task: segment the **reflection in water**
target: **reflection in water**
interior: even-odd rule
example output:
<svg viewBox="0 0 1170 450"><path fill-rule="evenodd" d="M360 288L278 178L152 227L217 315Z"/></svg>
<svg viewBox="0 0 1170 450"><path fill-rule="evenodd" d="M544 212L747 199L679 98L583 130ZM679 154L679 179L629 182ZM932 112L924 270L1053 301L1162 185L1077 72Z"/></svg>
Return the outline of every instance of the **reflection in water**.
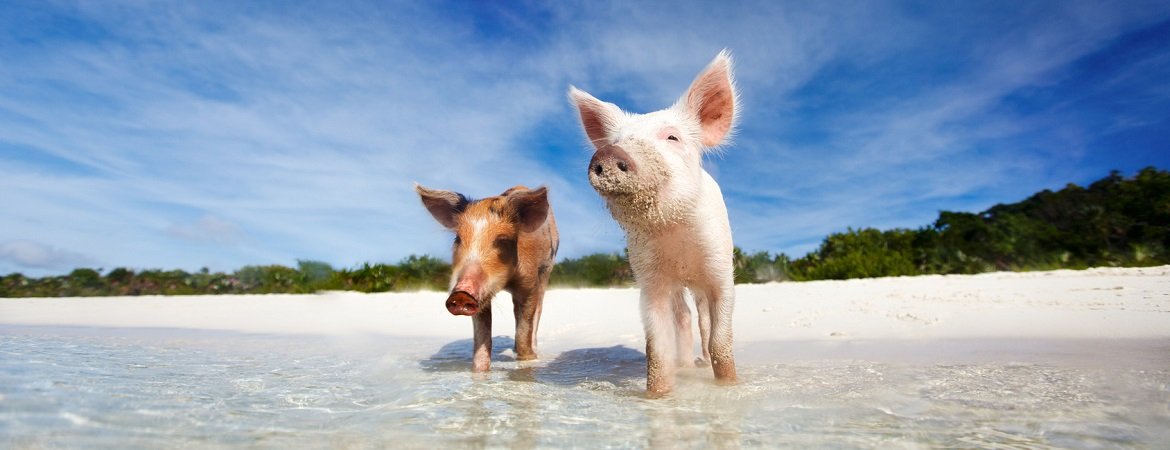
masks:
<svg viewBox="0 0 1170 450"><path fill-rule="evenodd" d="M726 404L704 409L702 404L682 408L678 403L668 400L660 404L647 405L646 411L648 419L648 447L656 449L698 448L737 449L742 446L741 431L743 413L740 404Z"/></svg>
<svg viewBox="0 0 1170 450"><path fill-rule="evenodd" d="M443 345L439 350L429 357L420 361L420 366L427 371L455 371L470 372L472 368L473 339L461 339ZM491 359L493 366L500 362L513 362L515 358L505 353L511 352L514 346L514 339L506 336L494 336L492 340L492 354Z"/></svg>
<svg viewBox="0 0 1170 450"><path fill-rule="evenodd" d="M323 338L159 331L143 332L14 328L0 328L0 448L49 447L330 447L461 448L636 447L640 448L877 447L1164 447L1170 437L1170 355L1165 342L1150 346L1122 343L1080 343L1065 349L1079 351L1084 345L1115 346L1099 353L1113 359L1094 364L1068 364L1040 359L987 357L899 361L828 357L757 360L742 365L739 386L715 387L709 369L681 370L675 395L652 401L643 397L645 362L643 353L623 346L569 349L543 348L545 360L521 363L510 357L511 338L495 337L492 372L477 377L470 374L471 341L441 342L373 336L336 340Z"/></svg>
<svg viewBox="0 0 1170 450"><path fill-rule="evenodd" d="M435 353L419 362L421 369L430 372L458 372L467 374L480 383L471 385L460 415L452 418L447 431L463 436L458 442L475 447L500 446L525 449L538 447L543 422L547 422L548 408L560 402L558 392L542 388L540 385L571 387L607 386L611 389L619 385L634 384L645 376L646 361L643 353L621 346L572 350L560 353L551 362L533 361L518 362L508 354L515 342L508 336L494 336L492 348L493 374L471 374L472 339L462 339L445 344ZM557 426L565 426L580 422L587 424L596 420L563 416ZM493 380L505 381L526 384L511 385L512 392L501 394ZM567 410L565 414L579 414L585 411ZM544 397L540 392L546 392L554 397ZM503 373L503 378L492 375Z"/></svg>
<svg viewBox="0 0 1170 450"><path fill-rule="evenodd" d="M612 346L614 347L577 349L564 352L559 355L539 372L538 381L570 386L594 383L603 383L616 386L634 383L645 378L646 370L646 357L644 353L622 346Z"/></svg>

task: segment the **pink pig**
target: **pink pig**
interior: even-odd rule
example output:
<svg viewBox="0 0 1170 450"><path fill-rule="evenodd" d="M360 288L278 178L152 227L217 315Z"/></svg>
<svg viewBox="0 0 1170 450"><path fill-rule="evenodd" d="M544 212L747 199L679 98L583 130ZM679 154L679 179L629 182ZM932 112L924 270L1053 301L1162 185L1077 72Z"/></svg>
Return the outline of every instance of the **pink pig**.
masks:
<svg viewBox="0 0 1170 450"><path fill-rule="evenodd" d="M641 292L640 305L646 340L648 396L662 396L672 391L676 366L694 366L693 355L690 310L684 299L689 290L697 311L704 360L711 362L716 382L733 385L737 377L733 353L732 316L734 303L733 246L727 211L718 184L701 166L702 155L724 142L732 129L737 113L737 95L732 77L730 55L725 49L697 76L686 93L670 108L645 114L625 113L614 104L602 101L572 86L568 95L578 109L584 130L596 151L587 169L590 183L604 199L613 217L626 232L629 259Z"/></svg>

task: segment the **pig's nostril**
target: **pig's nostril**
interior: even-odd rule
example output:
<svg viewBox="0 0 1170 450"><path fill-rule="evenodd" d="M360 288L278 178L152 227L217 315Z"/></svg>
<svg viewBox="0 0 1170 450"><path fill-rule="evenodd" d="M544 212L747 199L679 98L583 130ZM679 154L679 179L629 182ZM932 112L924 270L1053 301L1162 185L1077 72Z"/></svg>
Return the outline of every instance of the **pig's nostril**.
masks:
<svg viewBox="0 0 1170 450"><path fill-rule="evenodd" d="M601 163L596 163L593 168L593 172L597 175L601 175L603 173L603 169Z"/></svg>
<svg viewBox="0 0 1170 450"><path fill-rule="evenodd" d="M618 169L622 171L623 172L627 172L628 170L628 164L624 161L618 161L617 164Z"/></svg>

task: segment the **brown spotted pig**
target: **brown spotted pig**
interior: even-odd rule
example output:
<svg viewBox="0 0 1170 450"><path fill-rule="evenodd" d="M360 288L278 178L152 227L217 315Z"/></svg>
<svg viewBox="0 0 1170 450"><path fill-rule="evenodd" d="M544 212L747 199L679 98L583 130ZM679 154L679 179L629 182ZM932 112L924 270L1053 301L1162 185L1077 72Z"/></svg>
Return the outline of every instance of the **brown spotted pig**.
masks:
<svg viewBox="0 0 1170 450"><path fill-rule="evenodd" d="M501 289L510 292L513 300L516 327L514 349L518 360L536 360L537 332L544 296L555 260L559 239L554 216L547 198L547 187L531 190L518 185L497 196L474 201L456 192L426 188L416 183L415 188L427 210L441 225L455 233L453 246L451 287L446 307L451 314L471 316L474 330L473 372L489 371L492 348L491 333L491 300Z"/></svg>

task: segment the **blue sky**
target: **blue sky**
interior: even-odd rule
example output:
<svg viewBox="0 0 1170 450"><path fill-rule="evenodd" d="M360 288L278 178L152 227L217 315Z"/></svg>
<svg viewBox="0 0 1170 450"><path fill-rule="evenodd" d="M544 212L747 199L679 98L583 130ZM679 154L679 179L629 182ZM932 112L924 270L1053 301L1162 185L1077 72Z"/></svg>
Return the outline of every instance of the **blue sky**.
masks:
<svg viewBox="0 0 1170 450"><path fill-rule="evenodd" d="M828 234L852 227L918 227L932 222L939 210L977 211L1070 183L1087 184L1117 169L1128 175L1147 165L1170 170L1170 6L1166 1L680 2L292 2L0 1L0 273L55 274L80 266L233 270L247 264L295 264L297 259L323 260L337 267L398 260L413 253L448 257L450 238L425 212L411 188L414 181L483 198L517 184L548 185L562 235L561 257L622 250L625 240L584 177L590 152L565 93L570 83L636 113L669 106L720 48L732 51L743 107L735 143L704 163L724 189L737 246L801 256Z"/></svg>

